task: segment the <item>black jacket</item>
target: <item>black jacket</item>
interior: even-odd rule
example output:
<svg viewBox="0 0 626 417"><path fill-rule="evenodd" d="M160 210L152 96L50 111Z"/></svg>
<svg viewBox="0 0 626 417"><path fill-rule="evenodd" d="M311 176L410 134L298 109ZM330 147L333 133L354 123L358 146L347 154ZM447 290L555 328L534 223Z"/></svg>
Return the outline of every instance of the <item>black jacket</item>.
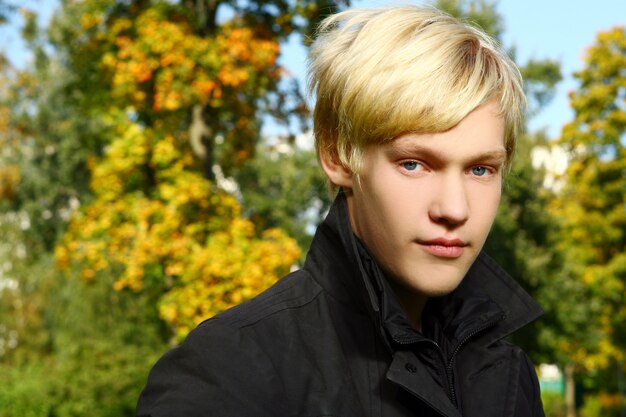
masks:
<svg viewBox="0 0 626 417"><path fill-rule="evenodd" d="M204 322L190 334L183 344L164 355L154 367L138 403L137 416L167 417L234 416L264 417L313 416L355 417L376 416L518 417L543 416L537 378L532 365L524 352L502 339L540 315L542 311L523 290L486 255L480 255L458 288L448 296L429 300L423 314L424 335L412 328L379 269L351 230L344 196L340 196L316 234L303 269L291 274L254 299Z"/></svg>

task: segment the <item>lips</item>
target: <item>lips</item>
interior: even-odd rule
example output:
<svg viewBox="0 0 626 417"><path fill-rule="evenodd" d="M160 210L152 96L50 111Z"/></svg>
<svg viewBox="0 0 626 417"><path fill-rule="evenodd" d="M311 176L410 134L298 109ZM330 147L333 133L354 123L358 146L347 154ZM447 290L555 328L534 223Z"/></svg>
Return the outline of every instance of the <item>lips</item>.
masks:
<svg viewBox="0 0 626 417"><path fill-rule="evenodd" d="M461 256L467 243L459 239L454 239L438 238L426 241L418 241L417 243L429 253L437 257L446 258L457 258Z"/></svg>

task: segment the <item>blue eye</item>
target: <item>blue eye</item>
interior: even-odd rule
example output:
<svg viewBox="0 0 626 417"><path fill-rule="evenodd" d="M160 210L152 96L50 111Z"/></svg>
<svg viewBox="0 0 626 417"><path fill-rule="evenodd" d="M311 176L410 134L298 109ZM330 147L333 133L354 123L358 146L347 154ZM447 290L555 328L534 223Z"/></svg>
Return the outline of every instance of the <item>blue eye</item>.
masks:
<svg viewBox="0 0 626 417"><path fill-rule="evenodd" d="M408 171L414 171L418 169L419 165L419 163L415 161L406 161L401 164L403 168L407 170Z"/></svg>
<svg viewBox="0 0 626 417"><path fill-rule="evenodd" d="M489 172L487 168L483 166L476 166L478 167L473 167L471 170L472 174L481 177L487 175Z"/></svg>

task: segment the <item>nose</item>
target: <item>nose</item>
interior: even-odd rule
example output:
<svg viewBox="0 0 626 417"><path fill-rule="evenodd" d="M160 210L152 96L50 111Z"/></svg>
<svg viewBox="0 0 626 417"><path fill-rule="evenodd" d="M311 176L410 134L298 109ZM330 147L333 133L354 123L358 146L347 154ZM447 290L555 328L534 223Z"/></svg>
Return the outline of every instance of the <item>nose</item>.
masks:
<svg viewBox="0 0 626 417"><path fill-rule="evenodd" d="M449 174L441 176L438 186L438 190L435 191L429 210L429 215L432 221L440 224L444 224L447 227L451 228L459 226L465 223L469 219L470 211L468 196L468 191L462 176Z"/></svg>

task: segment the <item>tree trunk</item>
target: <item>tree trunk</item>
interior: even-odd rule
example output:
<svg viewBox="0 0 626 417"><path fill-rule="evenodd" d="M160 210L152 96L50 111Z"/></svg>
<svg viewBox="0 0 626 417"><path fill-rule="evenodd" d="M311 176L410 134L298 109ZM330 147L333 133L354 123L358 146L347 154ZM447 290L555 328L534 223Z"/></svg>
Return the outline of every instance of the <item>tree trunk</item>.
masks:
<svg viewBox="0 0 626 417"><path fill-rule="evenodd" d="M618 388L618 392L620 404L620 417L626 417L626 399L625 401L626 384L624 376L624 366L623 362L620 362L617 367Z"/></svg>
<svg viewBox="0 0 626 417"><path fill-rule="evenodd" d="M565 394L566 412L566 417L576 417L575 394L574 365L570 363L565 366L565 388L566 390Z"/></svg>
<svg viewBox="0 0 626 417"><path fill-rule="evenodd" d="M200 103L193 106L191 113L191 120L189 128L189 137L191 148L194 153L202 162L204 174L205 178L211 180L215 179L212 168L214 163L213 152L214 152L212 132L203 115L204 109Z"/></svg>

